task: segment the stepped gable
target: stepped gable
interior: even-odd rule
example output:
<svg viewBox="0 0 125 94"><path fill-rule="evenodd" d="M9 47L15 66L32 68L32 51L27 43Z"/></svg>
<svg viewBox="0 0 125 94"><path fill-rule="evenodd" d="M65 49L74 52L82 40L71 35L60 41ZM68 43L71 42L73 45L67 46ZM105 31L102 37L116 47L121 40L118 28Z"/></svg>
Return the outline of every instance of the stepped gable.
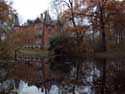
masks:
<svg viewBox="0 0 125 94"><path fill-rule="evenodd" d="M33 22L35 23L33 24L42 23L40 19L39 18L35 18L37 19Z"/></svg>

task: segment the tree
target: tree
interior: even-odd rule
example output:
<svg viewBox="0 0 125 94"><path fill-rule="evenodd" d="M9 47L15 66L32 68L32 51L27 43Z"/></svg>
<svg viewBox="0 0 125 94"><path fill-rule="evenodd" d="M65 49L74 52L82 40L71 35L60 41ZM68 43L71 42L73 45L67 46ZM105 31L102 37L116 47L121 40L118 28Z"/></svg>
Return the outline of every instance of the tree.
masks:
<svg viewBox="0 0 125 94"><path fill-rule="evenodd" d="M76 56L75 59L77 63L77 75L76 80L80 79L79 78L79 67L83 61L82 61L81 57L83 57L83 53L88 53L88 51L80 51L82 50L89 44L89 46L91 46L93 45L90 45L87 40L89 39L95 42L92 43L92 44L99 48L99 50L95 50L94 46L91 49L102 53L106 52L109 50L108 46L111 45L111 49L117 46L114 44L115 39L116 39L117 43L121 45L123 41L124 23L124 1L121 2L116 0L76 0L78 1L72 0L55 0L56 4L60 6L63 6L62 18L61 18L65 24L64 27L66 32L68 31L72 32L73 39L76 43L73 47L77 53L77 54L75 53ZM102 70L100 70L101 72L101 77L100 77L102 85L101 86L101 93L104 94L105 94L106 91L105 90L107 84L106 81L106 74L107 66L105 58L100 60L101 63L100 63ZM85 45L81 47L81 45ZM118 12L119 10L119 14ZM92 33L92 37L91 35Z"/></svg>
<svg viewBox="0 0 125 94"><path fill-rule="evenodd" d="M66 50L69 48L65 48L66 44L65 46L65 41L69 42L68 41L69 37L67 35L63 35L63 33L58 33L57 35L50 39L50 48L49 46L50 56L49 54L50 58L49 60L50 64L50 69L56 72L58 72L58 71L62 73L60 74L66 74L70 72L71 66L68 64L66 64L67 60L66 62L66 58L70 58L68 54L70 53Z"/></svg>
<svg viewBox="0 0 125 94"><path fill-rule="evenodd" d="M0 27L1 31L0 32L5 32L10 31L13 25L13 20L14 22L13 14L14 16L15 12L12 8L10 4L8 4L8 2L4 0L0 0Z"/></svg>
<svg viewBox="0 0 125 94"><path fill-rule="evenodd" d="M85 46L84 45L85 41L83 40L85 35L85 33L88 29L88 26L86 24L82 24L84 17L83 15L79 14L79 6L78 4L80 3L78 3L73 0L67 0L69 1L61 0L55 0L55 3L60 6L60 5L64 6L64 9L62 17L63 22L65 23L64 28L66 29L64 29L67 33L67 31L71 32L71 36L74 36L68 40L70 41L68 42L73 43L72 47L68 45L72 45L67 43L66 46L67 49L68 47L68 50L73 60L74 60L74 64L76 65L77 70L75 80L78 81L79 81L80 66L83 61L82 57L83 51ZM73 88L73 94L75 89L75 84ZM71 53L72 53L74 54L71 55ZM71 50L72 48L72 52Z"/></svg>
<svg viewBox="0 0 125 94"><path fill-rule="evenodd" d="M4 0L0 0L0 72L1 70L2 74L0 74L1 79L0 80L3 81L7 79L8 74L10 70L10 66L11 64L13 65L11 61L12 57L11 59L10 49L7 41L9 30L10 32L13 26L13 22L14 20L13 16L15 12L11 6L11 4L8 4L10 3Z"/></svg>
<svg viewBox="0 0 125 94"><path fill-rule="evenodd" d="M9 56L9 50L8 45L6 40L8 33L7 35L8 31L11 31L14 19L13 18L14 11L11 6L11 5L7 3L9 2L2 0L0 0L0 44L1 54L0 55L1 59L5 60L3 59L7 60Z"/></svg>

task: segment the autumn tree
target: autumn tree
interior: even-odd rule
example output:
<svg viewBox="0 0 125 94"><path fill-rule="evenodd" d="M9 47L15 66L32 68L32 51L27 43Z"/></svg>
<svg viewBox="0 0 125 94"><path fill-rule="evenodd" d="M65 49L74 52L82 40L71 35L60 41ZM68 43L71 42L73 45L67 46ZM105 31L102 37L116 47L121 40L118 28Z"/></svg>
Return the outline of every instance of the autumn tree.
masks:
<svg viewBox="0 0 125 94"><path fill-rule="evenodd" d="M1 79L0 80L3 81L7 79L8 73L10 68L9 67L10 63L11 65L11 61L10 58L11 60L10 49L8 43L6 40L7 36L8 36L8 32L11 31L13 24L14 19L13 18L13 14L15 13L12 7L11 8L11 4L8 4L10 3L4 0L0 0L0 71L2 72L0 76Z"/></svg>
<svg viewBox="0 0 125 94"><path fill-rule="evenodd" d="M72 47L74 47L77 49L73 50L77 52L77 58L75 58L75 59L78 64L77 69L77 80L79 77L78 72L80 68L78 67L82 61L80 58L80 56L84 56L80 53L82 53L81 48L81 44L84 44L84 46L82 46L82 49L86 47L87 44L85 43L87 38L89 37L93 40L92 47L94 45L99 48L96 50L102 53L107 52L109 48L108 48L110 44L112 46L111 50L115 46L114 42L116 38L116 45L118 44L122 44L123 40L123 36L124 28L123 30L124 24L124 1L121 2L117 0L76 0L78 1L72 0L55 0L56 4L63 8L63 13L61 20L63 20L65 24L64 27L66 32L68 31L72 32L72 36L74 36L76 43L76 45ZM102 64L101 77L102 80L101 91L102 94L105 94L106 78L106 60L104 59L102 59L101 64ZM92 51L95 50L95 48L93 48ZM91 46L90 43L89 46ZM119 10L119 14L118 12ZM92 37L91 35L92 33ZM88 36L89 34L90 36ZM88 54L88 51L87 52Z"/></svg>
<svg viewBox="0 0 125 94"><path fill-rule="evenodd" d="M11 6L11 4L8 4L10 3L4 0L0 0L0 24L1 32L5 32L10 31L13 25L14 17L12 16L16 13L15 12Z"/></svg>
<svg viewBox="0 0 125 94"><path fill-rule="evenodd" d="M0 44L1 48L0 46L1 51L0 49L1 55L1 57L5 55L6 53L7 57L9 56L7 55L9 50L8 47L8 45L5 39L6 39L8 34L7 35L8 31L11 31L13 24L14 19L13 18L13 14L15 13L10 4L9 3L9 2L2 0L0 0L0 42L1 46ZM3 50L6 49L6 51Z"/></svg>
<svg viewBox="0 0 125 94"><path fill-rule="evenodd" d="M1 50L0 51L2 56L0 56L1 57L8 53L7 49L8 50L10 50L6 47L8 47L6 40L5 42L5 38L6 38L8 34L7 33L9 30L10 32L12 27L13 21L13 16L14 12L10 4L9 3L9 2L2 0L0 0L0 45L1 43L0 48ZM6 51L3 50L6 49Z"/></svg>

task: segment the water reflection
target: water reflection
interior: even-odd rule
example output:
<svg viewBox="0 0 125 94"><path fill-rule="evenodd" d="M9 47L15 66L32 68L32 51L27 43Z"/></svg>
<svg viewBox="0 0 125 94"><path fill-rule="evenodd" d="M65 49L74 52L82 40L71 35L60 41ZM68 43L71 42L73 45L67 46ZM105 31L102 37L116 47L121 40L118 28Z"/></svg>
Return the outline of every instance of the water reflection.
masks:
<svg viewBox="0 0 125 94"><path fill-rule="evenodd" d="M17 91L18 94L47 94L45 92L45 88L42 88L43 89L41 92L41 89L34 85L31 86L27 85L29 84L23 81L20 81L19 87ZM49 90L48 94L71 94L73 93L69 90L70 88L71 87L64 88L60 88L60 87L56 85L52 85L50 89ZM80 87L76 87L75 90L75 94L93 94L95 93L91 90L91 86L82 86Z"/></svg>

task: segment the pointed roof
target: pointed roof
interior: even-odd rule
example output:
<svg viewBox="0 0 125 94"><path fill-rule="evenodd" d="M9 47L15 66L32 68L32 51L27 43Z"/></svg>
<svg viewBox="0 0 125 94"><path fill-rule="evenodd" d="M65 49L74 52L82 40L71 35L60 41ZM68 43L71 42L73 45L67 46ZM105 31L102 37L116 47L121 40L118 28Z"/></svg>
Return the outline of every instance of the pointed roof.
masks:
<svg viewBox="0 0 125 94"><path fill-rule="evenodd" d="M19 26L19 24L20 26L18 17L15 13L14 17L15 19L14 26Z"/></svg>
<svg viewBox="0 0 125 94"><path fill-rule="evenodd" d="M45 15L44 21L47 25L48 24L52 22L52 20L50 16L48 11L45 11L44 13Z"/></svg>
<svg viewBox="0 0 125 94"><path fill-rule="evenodd" d="M35 18L37 19L33 22L36 23L41 23L41 22L40 18Z"/></svg>

